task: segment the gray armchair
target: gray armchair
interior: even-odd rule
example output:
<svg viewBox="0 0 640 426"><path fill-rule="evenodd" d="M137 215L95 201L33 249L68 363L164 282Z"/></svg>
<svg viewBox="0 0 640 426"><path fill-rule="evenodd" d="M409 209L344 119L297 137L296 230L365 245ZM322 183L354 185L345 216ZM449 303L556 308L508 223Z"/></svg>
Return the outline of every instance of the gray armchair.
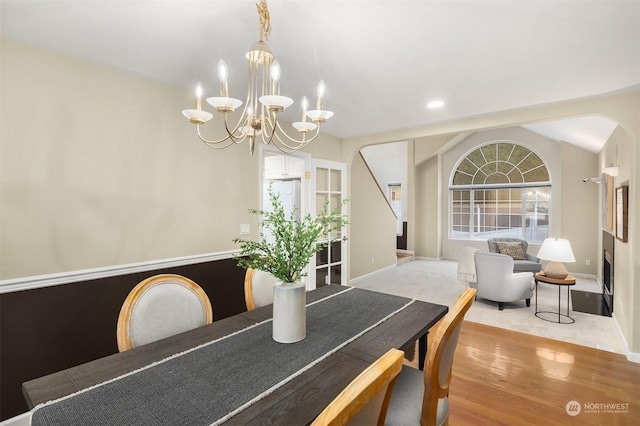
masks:
<svg viewBox="0 0 640 426"><path fill-rule="evenodd" d="M513 272L529 272L536 273L542 271L542 266L538 257L527 253L528 243L526 240L515 238L491 238L487 240L489 252L493 253L508 254L514 259L514 263ZM515 252L518 254L514 256L510 252L513 247L514 243L516 243ZM517 246L518 242L523 252L520 253ZM505 248L505 245L500 243L507 243ZM504 250L499 250L501 246Z"/></svg>
<svg viewBox="0 0 640 426"><path fill-rule="evenodd" d="M498 303L499 310L503 310L504 302L510 302L522 300L526 300L526 306L530 307L530 300L533 294L534 281L532 272L513 272L513 260L510 256L501 254L491 253L475 252L477 283L471 283L471 287L477 287L477 297L487 299Z"/></svg>

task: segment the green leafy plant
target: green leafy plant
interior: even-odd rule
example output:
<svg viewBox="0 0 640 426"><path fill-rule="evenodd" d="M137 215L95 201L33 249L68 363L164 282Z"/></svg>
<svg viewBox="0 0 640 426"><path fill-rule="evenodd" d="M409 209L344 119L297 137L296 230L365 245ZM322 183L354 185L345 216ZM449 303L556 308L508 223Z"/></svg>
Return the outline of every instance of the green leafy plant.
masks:
<svg viewBox="0 0 640 426"><path fill-rule="evenodd" d="M308 214L300 220L296 220L297 207L287 216L279 196L269 185L268 192L272 207L272 211L249 209L249 213L262 215L261 223L260 241L244 240L238 237L232 241L240 244L241 251L236 257L239 267L259 269L270 273L283 282L294 282L305 276L302 272L314 254L340 238L331 234L348 224L346 215L341 214L341 208L349 199L343 200L340 205L329 211L329 199L325 200L323 209L316 218ZM264 229L271 231L274 241L266 241Z"/></svg>

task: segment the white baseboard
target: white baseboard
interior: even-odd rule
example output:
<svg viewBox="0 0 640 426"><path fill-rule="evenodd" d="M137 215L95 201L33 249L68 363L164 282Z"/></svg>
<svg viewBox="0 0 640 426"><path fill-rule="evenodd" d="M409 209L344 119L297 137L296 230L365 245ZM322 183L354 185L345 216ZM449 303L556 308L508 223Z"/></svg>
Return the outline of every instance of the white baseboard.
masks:
<svg viewBox="0 0 640 426"><path fill-rule="evenodd" d="M396 249L396 252L399 253L407 254L412 255L414 254L414 251L401 249Z"/></svg>
<svg viewBox="0 0 640 426"><path fill-rule="evenodd" d="M47 287L75 282L91 280L154 270L207 262L232 258L239 253L239 250L228 251L188 256L119 265L60 273L19 278L0 281L0 294L32 289Z"/></svg>
<svg viewBox="0 0 640 426"><path fill-rule="evenodd" d="M350 279L349 284L353 283L366 278L373 276L391 268L396 268L396 264L393 264L370 273L359 276L355 278Z"/></svg>
<svg viewBox="0 0 640 426"><path fill-rule="evenodd" d="M618 321L614 311L612 315L613 320L619 335L623 342L625 348L626 354L626 358L631 362L640 363L640 353L632 352L629 350L629 346L627 341L621 329Z"/></svg>
<svg viewBox="0 0 640 426"><path fill-rule="evenodd" d="M600 282L597 276L592 274L588 274L573 272L569 272L570 275L575 277L578 278L592 279L599 283L600 285Z"/></svg>
<svg viewBox="0 0 640 426"><path fill-rule="evenodd" d="M448 259L439 258L441 257L436 258L430 257L418 256L413 258L416 260L426 260L433 261L442 260L446 260Z"/></svg>

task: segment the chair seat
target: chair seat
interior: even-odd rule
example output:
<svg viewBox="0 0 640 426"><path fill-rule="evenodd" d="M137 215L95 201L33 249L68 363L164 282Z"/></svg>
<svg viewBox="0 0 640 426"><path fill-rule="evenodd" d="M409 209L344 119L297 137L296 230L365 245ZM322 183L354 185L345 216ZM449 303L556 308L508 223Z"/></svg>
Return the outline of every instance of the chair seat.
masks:
<svg viewBox="0 0 640 426"><path fill-rule="evenodd" d="M425 385L423 372L414 368L403 366L401 373L399 374L394 387L386 418L385 425L398 426L420 425L420 423ZM437 415L437 425L443 425L448 416L449 406L449 402L447 397L438 400Z"/></svg>

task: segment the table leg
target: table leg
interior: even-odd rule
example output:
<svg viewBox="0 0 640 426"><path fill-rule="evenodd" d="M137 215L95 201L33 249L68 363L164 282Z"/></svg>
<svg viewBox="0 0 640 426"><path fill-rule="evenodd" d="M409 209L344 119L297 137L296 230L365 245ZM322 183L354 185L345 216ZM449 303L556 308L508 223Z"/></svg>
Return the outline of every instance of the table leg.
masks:
<svg viewBox="0 0 640 426"><path fill-rule="evenodd" d="M561 287L562 286L558 285L558 323L561 323Z"/></svg>
<svg viewBox="0 0 640 426"><path fill-rule="evenodd" d="M420 371L424 370L424 366L426 357L427 349L427 341L428 331L426 334L419 338L419 351L418 367Z"/></svg>
<svg viewBox="0 0 640 426"><path fill-rule="evenodd" d="M538 312L538 297L537 292L538 280L536 279L534 279L535 285L536 298L535 299L535 314L539 313Z"/></svg>

